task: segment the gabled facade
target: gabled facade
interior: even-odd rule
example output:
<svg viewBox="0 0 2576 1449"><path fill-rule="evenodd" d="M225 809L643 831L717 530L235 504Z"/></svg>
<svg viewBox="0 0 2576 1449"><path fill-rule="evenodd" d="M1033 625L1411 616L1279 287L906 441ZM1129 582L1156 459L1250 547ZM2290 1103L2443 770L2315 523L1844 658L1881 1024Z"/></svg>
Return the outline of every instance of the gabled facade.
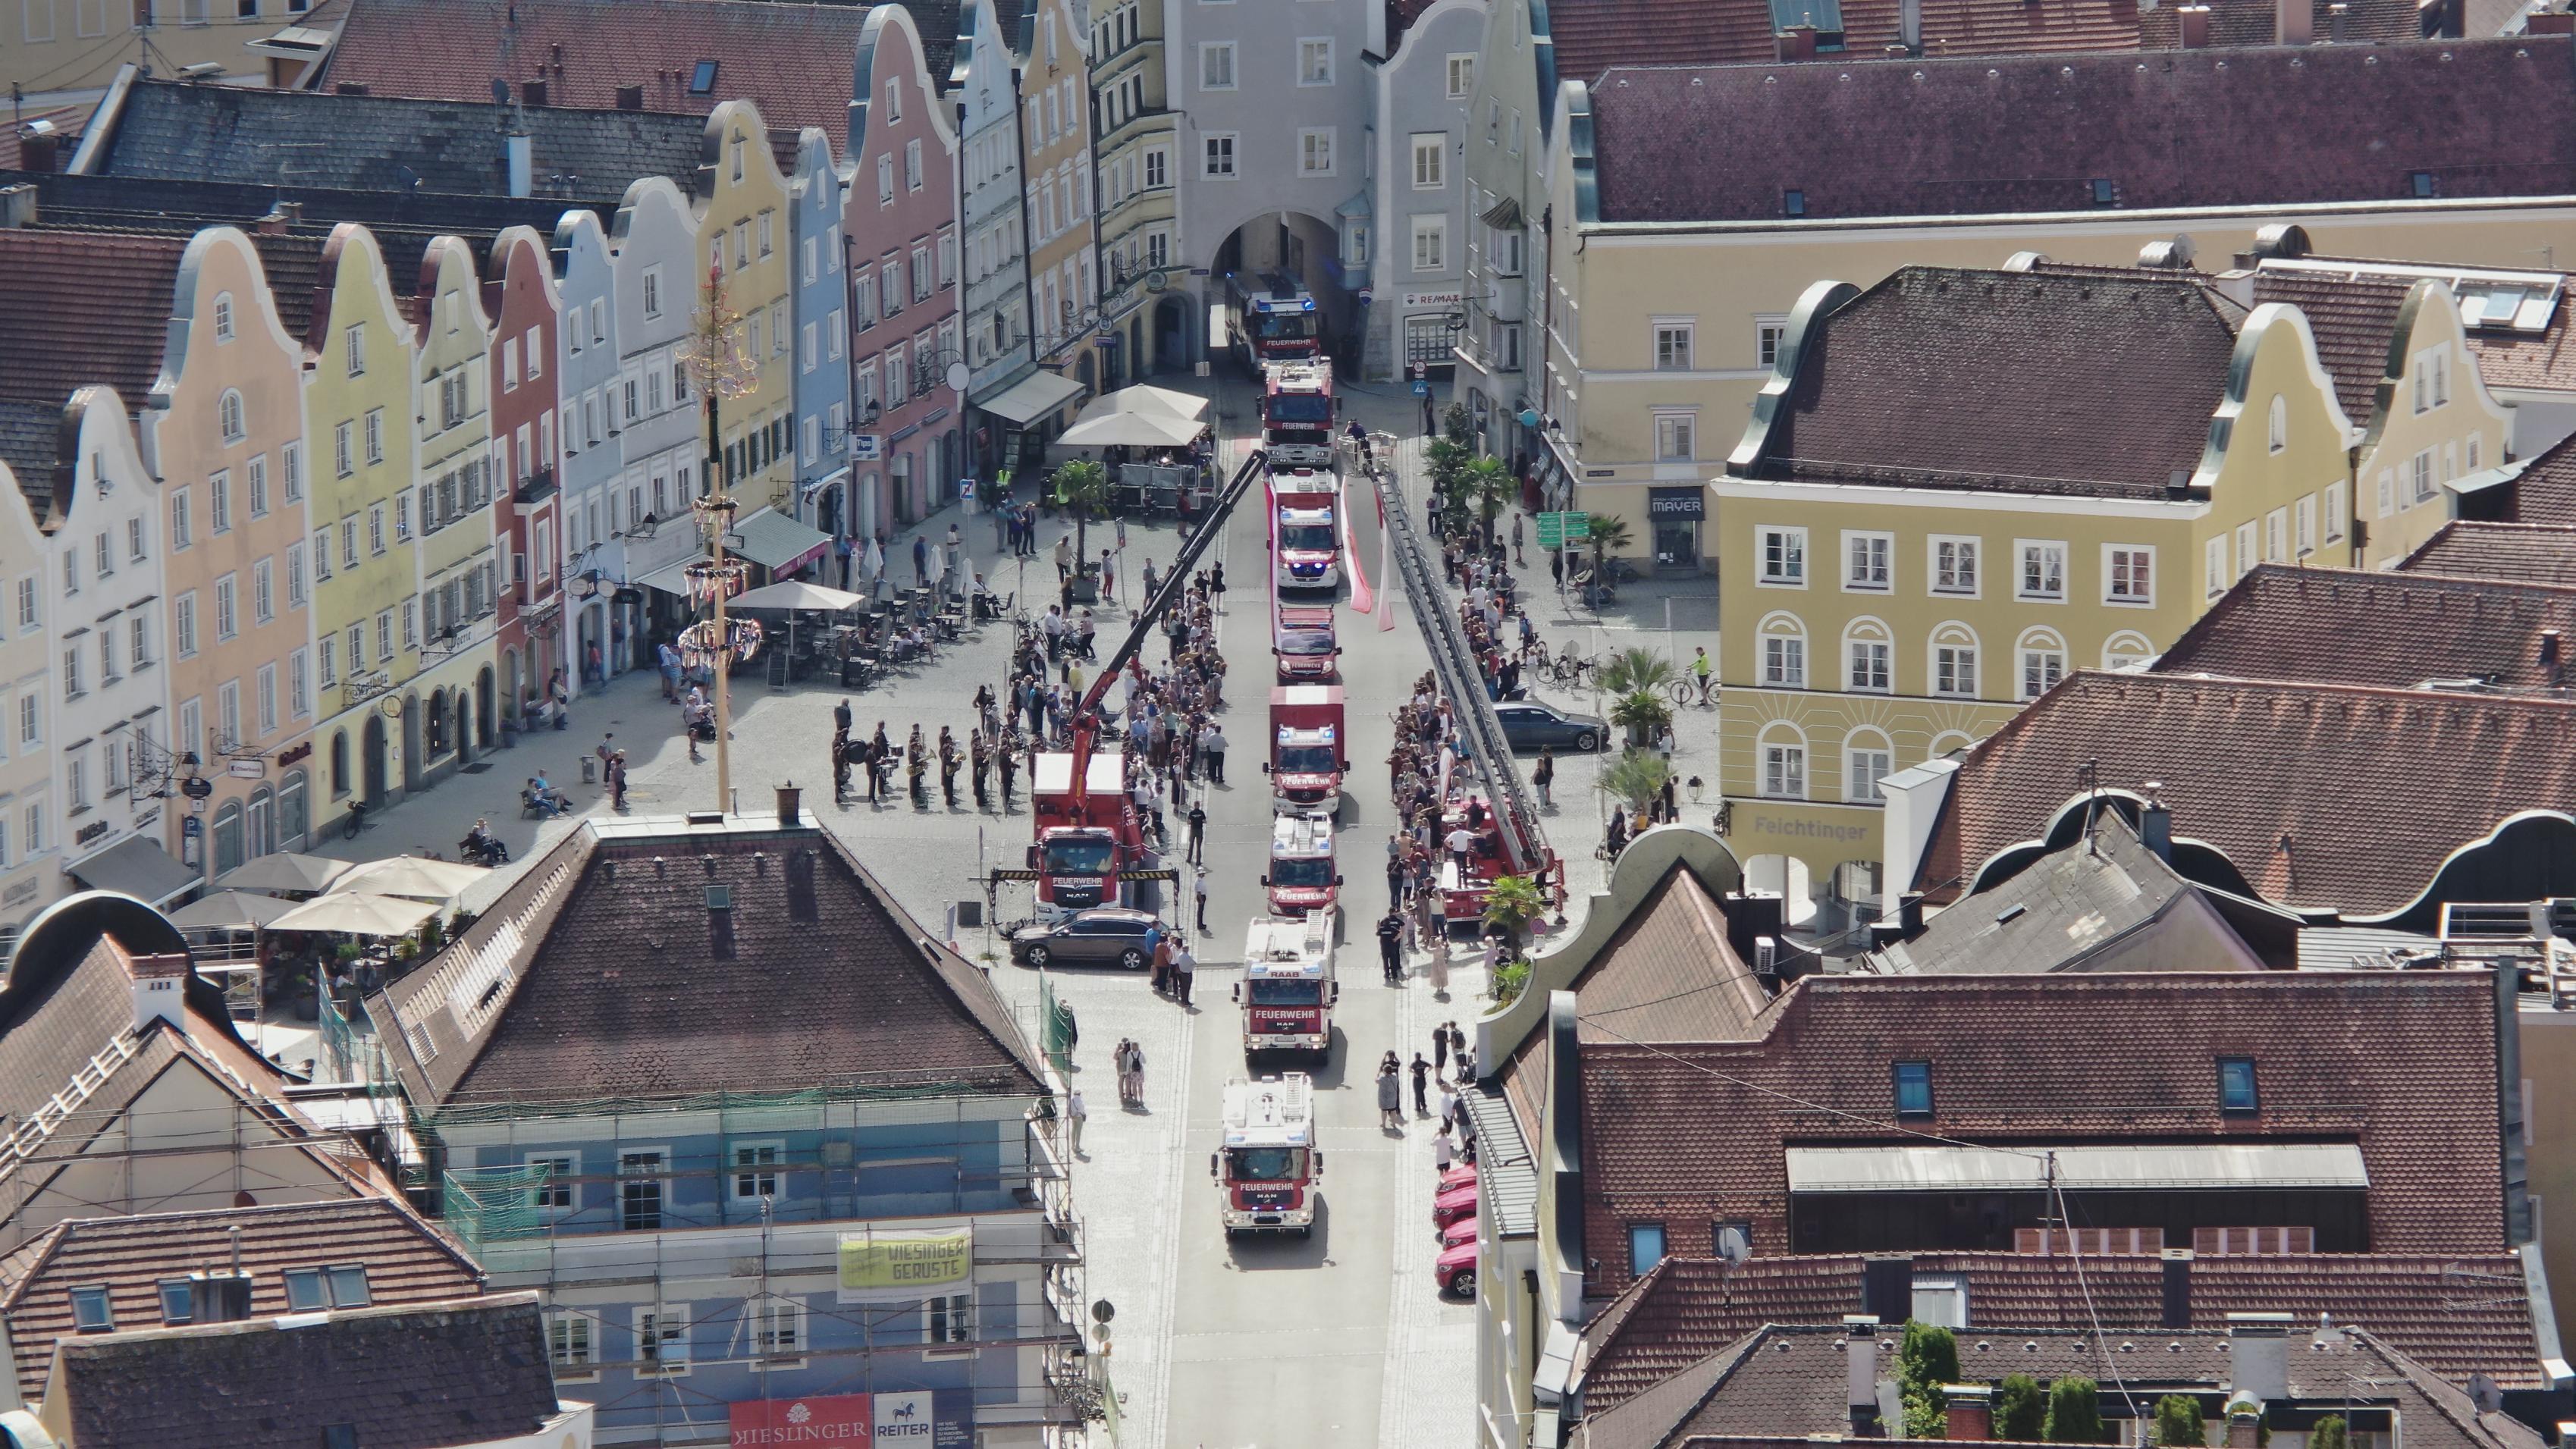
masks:
<svg viewBox="0 0 2576 1449"><path fill-rule="evenodd" d="M1466 283L1471 228L1481 227L1481 214L1469 207L1469 103L1474 92L1477 52L1488 24L1483 0L1449 0L1421 10L1402 31L1393 54L1369 69L1372 205L1378 235L1368 274L1375 284L1361 360L1364 375L1382 380L1413 375L1411 369L1449 368L1469 319Z"/></svg>
<svg viewBox="0 0 2576 1449"><path fill-rule="evenodd" d="M419 651L420 671L403 690L406 712L420 723L419 752L411 759L424 786L450 774L500 744L498 658L501 524L513 506L499 485L492 450L492 327L470 247L460 237L440 236L425 251L408 309L414 328L419 464L414 488L395 496L392 544L398 554L410 549L416 572L400 607L401 640Z"/></svg>
<svg viewBox="0 0 2576 1449"><path fill-rule="evenodd" d="M319 714L310 657L315 640L307 492L311 482L304 410L304 347L283 323L260 258L243 232L224 226L201 231L188 243L178 269L169 328L169 354L146 415L168 495L166 530L144 528L169 540L167 556L146 557L151 538L122 539L112 551L141 574L160 573L167 620L129 621L152 637L121 640L129 669L146 670L166 637L186 644L169 652L167 687L189 741L176 746L204 762L192 772L213 785L201 818L191 806L172 811L159 829L173 855L205 879L265 853L304 846L313 810L310 732Z"/></svg>
<svg viewBox="0 0 2576 1449"><path fill-rule="evenodd" d="M2297 540L2348 556L2351 452L2359 437L2340 407L2305 315L2282 302L2245 310L2198 275L2036 266L1993 273L1910 267L1865 292L1830 281L1810 287L1784 327L1771 378L1714 494L1722 608L1736 621L1720 644L1719 782L1731 840L1761 884L1787 893L1790 924L1837 930L1881 913L1882 778L1976 741L2076 668L2121 668L2148 660L2246 569L2293 558ZM1966 352L1917 345L1932 334L1982 340Z"/></svg>
<svg viewBox="0 0 2576 1449"><path fill-rule="evenodd" d="M1169 368L1186 367L1193 356L1191 315L1185 297L1170 295L1177 251L1179 182L1187 148L1166 61L1166 6L1162 0L1119 0L1092 6L1091 84L1096 125L1094 149L1100 255L1101 326L1107 333L1101 388L1108 391Z"/></svg>
<svg viewBox="0 0 2576 1449"><path fill-rule="evenodd" d="M0 590L0 624L8 631L0 643L0 791L0 829L9 847L0 860L0 920L18 921L59 897L68 886L56 863L61 825L46 742L51 730L50 648L45 623L51 601L44 597L41 569L46 557L45 541L9 458L0 458Z"/></svg>
<svg viewBox="0 0 2576 1449"><path fill-rule="evenodd" d="M955 101L959 112L961 304L970 400L980 441L970 461L986 477L1001 460L1002 432L1021 423L989 412L984 407L1035 373L1030 301L1029 226L1019 55L1033 0L970 0L961 10Z"/></svg>
<svg viewBox="0 0 2576 1449"><path fill-rule="evenodd" d="M561 635L568 656L586 661L597 648L610 678L649 658L650 644L641 639L641 594L624 603L627 541L648 510L645 460L650 451L638 445L655 428L667 429L671 365L628 357L627 336L636 322L619 294L616 258L597 214L570 210L554 227L551 255L562 319L590 318L593 304L602 306L613 346L576 355L569 351L568 325L555 332L543 364L550 380L547 409L533 419L531 463L555 469L565 623ZM578 456L563 456L557 444L556 412L566 391L577 396L614 379L636 383L639 406L621 434L621 448L586 450ZM581 548L569 543L570 520L579 515L587 532L594 507L602 515L603 531ZM595 687L584 671L575 670L576 692ZM666 464L663 507L669 507Z"/></svg>
<svg viewBox="0 0 2576 1449"><path fill-rule="evenodd" d="M567 426L563 467L568 478L602 480L581 488L620 486L627 492L624 538L610 538L606 553L587 553L581 575L601 571L584 612L593 640L613 634L615 611L628 608L637 640L629 667L652 665L650 644L687 619L686 584L671 570L702 550L690 504L704 493L707 447L703 424L682 354L703 281L697 219L681 191L656 177L631 185L613 225L613 349L572 351L568 335L560 359L568 395L606 386L623 369L643 379L643 415L622 433L615 448L578 448ZM631 589L638 597L623 606L615 599Z"/></svg>
<svg viewBox="0 0 2576 1449"><path fill-rule="evenodd" d="M1030 17L1031 37L1019 61L1022 102L1022 171L1028 182L1033 347L1040 365L1077 382L1087 392L1099 390L1099 296L1090 58L1093 36L1074 0L1037 0ZM1060 407L1075 408L1085 399L1077 396Z"/></svg>
<svg viewBox="0 0 2576 1449"><path fill-rule="evenodd" d="M761 113L748 102L731 101L717 107L707 121L704 156L693 201L698 225L697 270L687 293L691 307L703 305L709 276L720 277L726 304L743 318L736 345L755 371L756 383L738 396L720 400L720 442L727 485L747 517L765 505L784 505L793 495L795 468L791 436L795 423L790 224L787 183L771 150ZM595 440L585 429L582 446L615 445L603 431Z"/></svg>
<svg viewBox="0 0 2576 1449"><path fill-rule="evenodd" d="M553 365L558 330L567 320L547 239L532 227L513 226L495 236L488 255L483 293L492 322L487 389L496 526L496 604L500 719L525 726L524 703L563 667L569 681L598 682L580 651L566 644L563 587L567 532L557 461L539 453L540 423L555 416L561 370ZM531 353L542 360L533 376L525 365Z"/></svg>
<svg viewBox="0 0 2576 1449"><path fill-rule="evenodd" d="M1559 93L1550 0L1491 0L1469 79L1468 133L1460 164L1466 180L1465 290L1468 327L1456 336L1456 394L1485 438L1485 450L1525 475L1542 443L1534 358L1543 358L1548 296L1546 263L1549 139Z"/></svg>
<svg viewBox="0 0 2576 1449"><path fill-rule="evenodd" d="M843 228L843 186L828 136L809 126L800 136L788 204L795 243L795 339L796 477L795 516L837 539L849 536L845 486L849 477L848 270Z"/></svg>
<svg viewBox="0 0 2576 1449"><path fill-rule="evenodd" d="M958 131L928 67L924 37L909 10L889 3L871 10L863 34L849 124L851 177L846 185L844 227L851 248L853 407L859 433L853 457L853 535L892 542L896 530L923 518L946 501L946 491L967 465L964 382L961 321L957 310L959 250Z"/></svg>

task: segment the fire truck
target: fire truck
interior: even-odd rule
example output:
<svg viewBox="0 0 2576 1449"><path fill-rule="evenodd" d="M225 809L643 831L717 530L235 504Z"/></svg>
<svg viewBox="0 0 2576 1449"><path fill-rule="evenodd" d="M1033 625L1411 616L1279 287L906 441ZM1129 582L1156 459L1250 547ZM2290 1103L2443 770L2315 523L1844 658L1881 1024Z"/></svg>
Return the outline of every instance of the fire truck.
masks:
<svg viewBox="0 0 2576 1449"><path fill-rule="evenodd" d="M1344 691L1339 685L1281 685L1271 691L1270 722L1273 734L1271 758L1262 766L1272 785L1274 811L1337 815L1345 772L1350 762L1340 754L1344 744Z"/></svg>
<svg viewBox="0 0 2576 1449"><path fill-rule="evenodd" d="M1318 1183L1325 1164L1315 1142L1312 1080L1305 1072L1229 1081L1225 1089L1221 1146L1211 1159L1211 1175L1222 1193L1219 1216L1229 1239L1242 1232L1291 1231L1309 1236L1321 1198Z"/></svg>
<svg viewBox="0 0 2576 1449"><path fill-rule="evenodd" d="M1339 648L1334 632L1334 610L1330 604L1296 605L1281 603L1274 606L1274 657L1278 683L1317 682L1337 677Z"/></svg>
<svg viewBox="0 0 2576 1449"><path fill-rule="evenodd" d="M1236 984L1233 995L1243 1008L1243 1041L1247 1056L1264 1051L1305 1051L1329 1055L1331 1047L1331 1013L1339 991L1334 969L1335 912L1328 909L1290 917L1258 916L1249 924L1244 957L1244 979Z"/></svg>
<svg viewBox="0 0 2576 1449"><path fill-rule="evenodd" d="M1321 814L1275 815L1269 870L1262 878L1271 911L1280 914L1328 910L1335 906L1342 877L1335 872L1333 820Z"/></svg>
<svg viewBox="0 0 2576 1449"><path fill-rule="evenodd" d="M1039 921L1049 924L1073 912L1096 906L1121 904L1121 876L1138 869L1144 853L1142 824L1124 784L1121 755L1111 752L1078 756L1076 752L1048 752L1036 757L1031 783L1036 835L1029 851L1031 869L1037 873ZM1076 758L1084 758L1084 789L1075 789Z"/></svg>
<svg viewBox="0 0 2576 1449"><path fill-rule="evenodd" d="M1274 582L1283 588L1326 589L1338 587L1341 575L1338 522L1328 499L1316 494L1287 494L1278 498L1273 520Z"/></svg>
<svg viewBox="0 0 2576 1449"><path fill-rule="evenodd" d="M1331 360L1317 356L1311 359L1267 362L1262 369L1264 388L1261 410L1264 452L1274 468L1289 465L1329 466L1333 460L1333 423L1338 411Z"/></svg>
<svg viewBox="0 0 2576 1449"><path fill-rule="evenodd" d="M1227 273L1225 301L1228 344L1246 371L1256 373L1266 363L1321 356L1321 313L1316 299L1300 279L1284 270L1272 269L1251 274Z"/></svg>

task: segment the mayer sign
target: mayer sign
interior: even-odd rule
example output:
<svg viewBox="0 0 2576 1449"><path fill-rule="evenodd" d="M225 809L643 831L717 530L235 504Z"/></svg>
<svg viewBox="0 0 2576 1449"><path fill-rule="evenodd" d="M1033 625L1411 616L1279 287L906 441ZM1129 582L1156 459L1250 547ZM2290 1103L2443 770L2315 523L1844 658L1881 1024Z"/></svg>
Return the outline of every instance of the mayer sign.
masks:
<svg viewBox="0 0 2576 1449"><path fill-rule="evenodd" d="M761 1446L821 1445L857 1449L872 1445L917 1446L921 1449L971 1449L973 1434L972 1390L943 1389L748 1401L729 1404L731 1443L739 1449Z"/></svg>

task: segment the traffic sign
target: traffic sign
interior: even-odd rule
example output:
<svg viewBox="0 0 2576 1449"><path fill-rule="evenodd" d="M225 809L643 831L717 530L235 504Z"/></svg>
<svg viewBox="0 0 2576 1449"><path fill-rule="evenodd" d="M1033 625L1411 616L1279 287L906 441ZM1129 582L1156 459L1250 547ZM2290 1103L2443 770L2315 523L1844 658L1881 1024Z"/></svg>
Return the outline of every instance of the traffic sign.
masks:
<svg viewBox="0 0 2576 1449"><path fill-rule="evenodd" d="M976 480L969 478L959 480L960 496L961 501L970 503L975 500L977 491Z"/></svg>
<svg viewBox="0 0 2576 1449"><path fill-rule="evenodd" d="M1535 517L1538 544L1543 549L1553 549L1589 539L1588 513L1580 511L1539 512Z"/></svg>
<svg viewBox="0 0 2576 1449"><path fill-rule="evenodd" d="M1430 394L1430 385L1427 381L1418 378L1411 383L1411 391L1414 396L1427 398Z"/></svg>

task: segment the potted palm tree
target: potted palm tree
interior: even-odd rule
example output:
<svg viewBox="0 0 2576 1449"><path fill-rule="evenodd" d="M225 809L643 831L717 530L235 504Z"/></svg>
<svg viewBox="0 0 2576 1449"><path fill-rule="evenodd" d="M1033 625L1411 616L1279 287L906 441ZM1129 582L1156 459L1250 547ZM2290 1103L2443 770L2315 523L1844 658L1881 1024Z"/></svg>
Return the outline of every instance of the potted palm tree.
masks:
<svg viewBox="0 0 2576 1449"><path fill-rule="evenodd" d="M1618 651L1601 669L1600 686L1616 697L1608 713L1612 723L1625 727L1631 749L1649 747L1672 720L1671 710L1661 694L1677 675L1670 661L1651 649L1632 647Z"/></svg>
<svg viewBox="0 0 2576 1449"><path fill-rule="evenodd" d="M1593 574L1596 581L1607 581L1606 567L1609 559L1620 554L1630 542L1631 532L1626 520L1615 515L1591 513L1587 515L1588 544L1592 555Z"/></svg>
<svg viewBox="0 0 2576 1449"><path fill-rule="evenodd" d="M1060 465L1052 477L1052 496L1058 506L1071 512L1077 523L1075 572L1071 597L1076 604L1096 601L1097 579L1087 547L1087 523L1091 517L1106 517L1111 492L1108 472L1101 463L1089 460L1071 460Z"/></svg>
<svg viewBox="0 0 2576 1449"><path fill-rule="evenodd" d="M1529 922L1545 914L1545 899L1534 877L1523 875L1504 875L1496 878L1488 892L1482 920L1487 927L1499 927L1506 932L1509 945L1516 951L1522 942L1522 934Z"/></svg>
<svg viewBox="0 0 2576 1449"><path fill-rule="evenodd" d="M1597 787L1626 806L1632 819L1641 813L1658 797L1673 773L1670 763L1654 752L1632 748L1623 752L1621 758L1603 771Z"/></svg>
<svg viewBox="0 0 2576 1449"><path fill-rule="evenodd" d="M1459 491L1471 506L1481 524L1484 545L1490 549L1496 542L1495 525L1500 514L1518 496L1518 484L1501 460L1491 458L1476 458L1466 466L1459 482Z"/></svg>

